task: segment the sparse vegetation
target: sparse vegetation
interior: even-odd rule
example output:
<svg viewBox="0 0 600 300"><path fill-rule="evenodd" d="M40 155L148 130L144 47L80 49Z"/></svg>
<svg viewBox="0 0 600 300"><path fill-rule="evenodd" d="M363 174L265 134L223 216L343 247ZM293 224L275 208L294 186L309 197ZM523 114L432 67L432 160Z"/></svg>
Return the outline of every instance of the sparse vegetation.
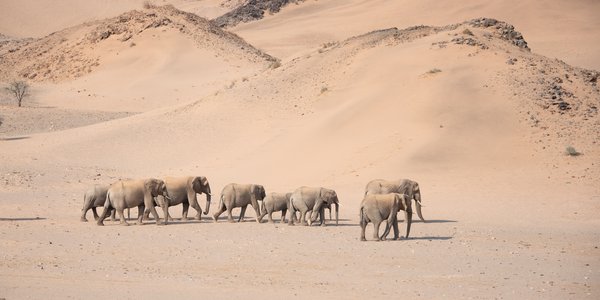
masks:
<svg viewBox="0 0 600 300"><path fill-rule="evenodd" d="M578 151L572 146L567 146L566 149L566 154L570 156L578 156L582 154Z"/></svg>
<svg viewBox="0 0 600 300"><path fill-rule="evenodd" d="M443 71L437 68L434 68L430 70L426 73L431 74L433 74L442 72Z"/></svg>
<svg viewBox="0 0 600 300"><path fill-rule="evenodd" d="M270 66L271 69L275 69L280 67L281 65L281 63L277 60L275 61L273 61Z"/></svg>
<svg viewBox="0 0 600 300"><path fill-rule="evenodd" d="M320 93L322 94L328 91L328 87L327 86L323 86L321 89Z"/></svg>
<svg viewBox="0 0 600 300"><path fill-rule="evenodd" d="M27 82L20 80L14 80L16 81L12 81L6 89L15 99L17 102L19 108L20 106L21 108L23 99L29 95L29 85Z"/></svg>
<svg viewBox="0 0 600 300"><path fill-rule="evenodd" d="M462 33L466 35L474 36L474 34L467 28L463 30Z"/></svg>

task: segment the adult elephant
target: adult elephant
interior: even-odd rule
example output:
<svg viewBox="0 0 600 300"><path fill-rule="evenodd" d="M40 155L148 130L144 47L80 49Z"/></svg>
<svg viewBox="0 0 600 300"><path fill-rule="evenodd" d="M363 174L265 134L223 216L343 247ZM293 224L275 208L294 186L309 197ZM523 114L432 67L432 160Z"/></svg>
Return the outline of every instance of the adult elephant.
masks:
<svg viewBox="0 0 600 300"><path fill-rule="evenodd" d="M217 222L219 216L226 211L228 212L228 222L234 222L232 214L232 208L241 207L241 212L238 221L239 222L243 220L246 209L249 204L254 208L256 221L260 223L259 217L260 215L259 209L260 207L258 201L264 199L266 195L264 187L262 185L254 184L244 184L230 183L223 188L220 199L219 209L213 216L214 221Z"/></svg>
<svg viewBox="0 0 600 300"><path fill-rule="evenodd" d="M336 211L336 226L339 222L339 200L335 191L334 190L321 187L310 187L304 186L296 189L291 195L289 207L290 215L288 225L294 225L294 217L296 211L300 211L300 222L302 225L306 225L306 214L311 210L311 215L307 225L311 225L316 220L317 216L320 216L321 227L325 225L324 210L328 205L334 204Z"/></svg>
<svg viewBox="0 0 600 300"><path fill-rule="evenodd" d="M422 205L421 200L421 194L419 184L415 181L407 179L391 180L377 179L369 182L365 189L365 195L374 194L383 194L396 193L403 194L407 195L409 200L414 198L416 206L416 211L419 218L424 222L426 222L422 215L421 208Z"/></svg>
<svg viewBox="0 0 600 300"><path fill-rule="evenodd" d="M183 205L182 220L187 220L189 205L197 211L195 218L197 220L201 219L202 210L198 202L197 194L205 194L207 200L204 215L208 214L210 208L211 194L211 190L210 185L206 177L202 176L189 176L185 177L166 177L164 180L170 200L166 201L167 206L169 207L181 204ZM157 199L156 204L162 206L165 199L159 196ZM146 218L150 212L146 212ZM164 218L171 216L167 214Z"/></svg>
<svg viewBox="0 0 600 300"><path fill-rule="evenodd" d="M91 209L93 211L94 219L97 221L99 218L99 214L98 216L96 207L103 207L105 202L106 196L110 185L95 184L95 185L87 190L84 195L84 201L80 221L84 222L88 221L86 217L87 211ZM111 220L115 222L115 212L114 209L111 213Z"/></svg>
<svg viewBox="0 0 600 300"><path fill-rule="evenodd" d="M112 210L116 210L121 220L121 225L129 225L125 220L123 213L124 208L129 208L138 207L138 216L137 223L142 225L142 220L144 213L144 208L150 211L155 219L157 225L163 225L154 207L154 197L161 195L170 200L165 181L152 178L140 180L123 180L112 184L108 190L103 213L99 219L97 225L104 226L103 221ZM167 223L168 216L167 205L162 205L163 211L166 218L164 223Z"/></svg>

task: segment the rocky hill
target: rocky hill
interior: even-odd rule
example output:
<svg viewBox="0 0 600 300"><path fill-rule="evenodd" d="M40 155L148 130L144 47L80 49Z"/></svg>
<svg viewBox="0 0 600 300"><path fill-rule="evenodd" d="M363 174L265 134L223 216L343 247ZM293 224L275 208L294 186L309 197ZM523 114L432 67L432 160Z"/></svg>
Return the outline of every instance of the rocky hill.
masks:
<svg viewBox="0 0 600 300"><path fill-rule="evenodd" d="M157 35L167 32L174 32L193 40L197 47L213 52L215 56L241 58L253 62L267 65L275 61L274 58L250 45L237 35L223 30L208 20L188 12L181 11L171 6L155 6L149 5L143 10L134 10L110 19L87 23L60 31L39 39L15 40L0 42L0 81L15 78L24 78L34 81L50 81L55 82L77 78L92 72L102 64L102 51L96 51L104 47L129 48L135 46L136 38L141 34L150 32Z"/></svg>
<svg viewBox="0 0 600 300"><path fill-rule="evenodd" d="M220 27L229 27L237 25L239 23L243 23L261 19L264 17L265 11L271 14L279 12L281 8L291 3L298 3L305 0L246 0L246 1L238 5L231 11L213 20L214 24Z"/></svg>

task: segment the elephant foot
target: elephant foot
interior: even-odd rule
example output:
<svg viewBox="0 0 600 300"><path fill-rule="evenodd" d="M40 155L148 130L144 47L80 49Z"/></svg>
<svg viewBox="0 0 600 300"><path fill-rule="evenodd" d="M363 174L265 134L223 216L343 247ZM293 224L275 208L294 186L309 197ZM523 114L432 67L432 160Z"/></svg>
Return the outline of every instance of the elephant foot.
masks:
<svg viewBox="0 0 600 300"><path fill-rule="evenodd" d="M215 215L213 215L212 218L214 221L215 222L217 222L217 216Z"/></svg>
<svg viewBox="0 0 600 300"><path fill-rule="evenodd" d="M79 221L83 222L87 222L89 221L85 218L83 217L79 219L81 220Z"/></svg>
<svg viewBox="0 0 600 300"><path fill-rule="evenodd" d="M100 226L104 226L104 223L102 222L97 222L97 225Z"/></svg>
<svg viewBox="0 0 600 300"><path fill-rule="evenodd" d="M234 223L236 222L232 219L228 219L228 223Z"/></svg>
<svg viewBox="0 0 600 300"><path fill-rule="evenodd" d="M117 220L113 218L109 219L113 222L117 221Z"/></svg>
<svg viewBox="0 0 600 300"><path fill-rule="evenodd" d="M365 237L361 237L360 240L361 241L367 241Z"/></svg>
<svg viewBox="0 0 600 300"><path fill-rule="evenodd" d="M319 225L322 227L325 227L326 225L327 224L323 223Z"/></svg>
<svg viewBox="0 0 600 300"><path fill-rule="evenodd" d="M130 224L126 222L121 222L120 225L125 226L129 226Z"/></svg>
<svg viewBox="0 0 600 300"><path fill-rule="evenodd" d="M288 222L288 226L295 226L295 224L291 222Z"/></svg>

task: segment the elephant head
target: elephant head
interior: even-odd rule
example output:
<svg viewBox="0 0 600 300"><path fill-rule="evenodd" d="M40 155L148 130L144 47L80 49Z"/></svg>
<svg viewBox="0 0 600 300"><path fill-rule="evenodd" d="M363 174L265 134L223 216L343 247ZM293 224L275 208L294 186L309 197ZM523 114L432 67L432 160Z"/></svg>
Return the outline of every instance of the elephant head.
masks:
<svg viewBox="0 0 600 300"><path fill-rule="evenodd" d="M160 195L164 197L168 200L170 200L170 198L168 194L165 182L163 180L155 179L149 179L145 181L145 187L150 193L152 197L156 197Z"/></svg>
<svg viewBox="0 0 600 300"><path fill-rule="evenodd" d="M313 210L314 211L310 218L310 223L313 223L316 219L318 215L314 212L319 211L323 208L327 207L327 206L331 207L331 203L335 205L336 215L336 226L339 222L339 200L337 194L334 190L322 188L320 190L319 196L316 200Z"/></svg>
<svg viewBox="0 0 600 300"><path fill-rule="evenodd" d="M266 193L264 187L261 185L255 185L253 184L250 191L251 195L257 200L262 200L266 197Z"/></svg>
<svg viewBox="0 0 600 300"><path fill-rule="evenodd" d="M198 176L193 179L192 183L192 187L195 192L199 194L205 193L207 198L206 209L205 207L204 215L206 215L209 213L211 197L211 189L208 181L206 177L202 176Z"/></svg>
<svg viewBox="0 0 600 300"><path fill-rule="evenodd" d="M408 189L409 196L409 200L413 198L416 202L416 208L417 214L422 221L425 221L422 215L421 209L422 205L421 200L421 194L420 190L419 185L418 183L414 181L410 181L410 185Z"/></svg>

